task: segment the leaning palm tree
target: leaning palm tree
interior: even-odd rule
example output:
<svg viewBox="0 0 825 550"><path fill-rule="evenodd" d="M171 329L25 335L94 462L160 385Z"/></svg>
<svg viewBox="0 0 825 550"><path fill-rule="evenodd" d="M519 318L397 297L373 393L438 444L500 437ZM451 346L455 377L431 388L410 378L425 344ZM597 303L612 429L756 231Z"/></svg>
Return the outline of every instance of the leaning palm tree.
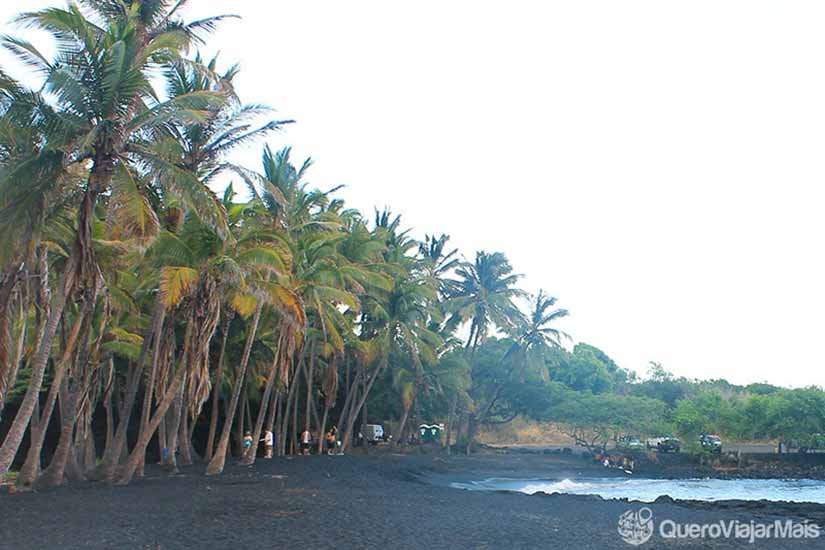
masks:
<svg viewBox="0 0 825 550"><path fill-rule="evenodd" d="M446 307L453 313L447 323L448 327L452 327L464 321L470 321L470 333L464 349L472 360L478 346L486 337L493 327L510 334L525 323L524 318L514 300L526 294L515 286L521 276L513 273L512 267L504 254L497 252L490 254L479 250L473 263L465 263L456 270L458 280ZM483 406L470 413L468 419L468 443L467 452L469 453L480 420L486 413Z"/></svg>
<svg viewBox="0 0 825 550"><path fill-rule="evenodd" d="M473 427L488 420L494 405L499 398L506 384L511 381L529 374L539 377L547 381L549 377L547 359L551 349L561 347L562 340L571 338L568 334L552 325L569 314L568 310L556 307L557 299L541 290L532 300L529 313L511 335L513 341L499 360L499 368L506 370L496 381L493 387L488 389L487 398L479 404L473 416Z"/></svg>
<svg viewBox="0 0 825 550"><path fill-rule="evenodd" d="M179 3L129 1L117 2L89 0L83 4L93 13L89 17L73 4L64 9L51 8L18 16L17 22L50 32L58 46L55 58L49 59L30 43L11 37L3 37L3 45L44 76L44 90L52 100L38 104L38 116L45 120L52 146L31 161L36 166L47 165L48 159L62 166L83 163L89 165L88 177L77 199L77 233L68 258L58 277L45 331L32 361L32 381L0 450L0 474L6 473L16 453L34 408L57 329L70 293L94 301L100 283L93 244L93 216L99 198L111 190L112 181L118 171L124 173L129 181L137 181L135 160L140 157L140 150L133 147L137 138L151 134L176 117L207 117L206 109L222 102L221 94L201 92L159 102L152 81L152 72L173 60L181 58L200 30L209 30L215 19L186 26L175 17ZM22 189L30 185L31 165L6 174L0 186L6 189ZM48 190L53 180L45 170L39 170L40 176L33 187L41 192ZM202 186L187 185L185 195L200 195L207 192ZM176 174L175 182L192 182L193 176Z"/></svg>
<svg viewBox="0 0 825 550"><path fill-rule="evenodd" d="M270 114L271 109L263 105L243 104L234 92L233 81L238 73L237 64L221 74L217 73L217 56L204 65L198 54L194 64L186 60L176 60L165 73L167 95L171 98L182 97L201 92L223 93L227 99L205 119L171 120L159 134L160 138L142 143L141 148L153 171L158 177L159 187L164 188L164 176L174 181L180 171L194 175L203 185L209 185L222 173L229 169L242 170L228 162L226 155L238 148L264 138L292 120L271 120L256 125L257 119ZM209 433L205 455L207 462L212 459L217 426L219 391L225 357L226 343L234 310L229 304L224 310L221 332L223 344L215 371ZM233 204L234 192L231 183L225 191L221 206L226 210L230 226L250 222L246 217L247 205ZM262 306L255 308L252 317L253 329L249 332L250 340L254 341Z"/></svg>
<svg viewBox="0 0 825 550"><path fill-rule="evenodd" d="M374 353L376 364L368 374L364 372L364 385L361 397L354 401L345 423L342 442L345 450L351 441L356 421L378 376L388 367L391 355L408 356L414 367L418 382L423 378L424 364L433 365L437 360L436 351L442 342L440 336L427 328L427 324L433 313L431 308L436 292L429 282L410 274L395 280L391 291L366 296L361 326L361 337L375 347ZM405 424L417 387L414 385L402 420Z"/></svg>
<svg viewBox="0 0 825 550"><path fill-rule="evenodd" d="M523 322L523 317L514 300L525 296L524 292L516 287L521 275L515 274L505 255L499 252L491 253L479 251L473 263L465 262L455 270L459 278L453 289L447 306L453 313L448 325L453 325L470 320L470 333L465 347L472 353L488 334L493 327L506 331L510 331Z"/></svg>
<svg viewBox="0 0 825 550"><path fill-rule="evenodd" d="M458 256L458 249L447 250L448 235L443 234L440 236L426 235L424 241L419 244L419 255L422 265L422 271L436 282L439 291L440 299L450 295L457 290L455 283L449 276L460 264Z"/></svg>
<svg viewBox="0 0 825 550"><path fill-rule="evenodd" d="M184 343L189 378L185 382L186 391L184 395L185 406L193 421L208 397L211 383L208 366L208 347L217 325L221 309L221 296L230 296L228 301L240 315L247 316L257 309L259 303L270 303L302 323L304 316L297 297L277 280L288 273L290 261L277 234L253 230L224 240L217 233L194 217L188 217L179 235L167 232L160 236L154 247L157 253L167 264L162 269L160 279L160 299L167 308L178 308L183 304L186 327ZM215 468L225 457L232 418L246 374L245 369L240 372L236 381L228 416L213 458ZM242 364L248 363L249 350L245 350L246 359Z"/></svg>
<svg viewBox="0 0 825 550"><path fill-rule="evenodd" d="M184 170L196 176L203 185L210 185L224 171L238 168L227 160L226 155L236 149L259 141L293 121L289 120L269 120L257 124L258 120L271 114L273 109L261 104L243 104L234 92L234 80L239 72L237 64L221 74L216 72L217 57L204 65L198 54L193 62L182 59L175 61L165 73L167 96L171 99L202 93L218 93L226 99L206 117L172 121L165 126L166 133L151 143L144 143L144 153L154 162L158 172Z"/></svg>
<svg viewBox="0 0 825 550"><path fill-rule="evenodd" d="M526 323L520 327L513 345L512 353L519 353L524 359L521 363L527 368L538 371L542 376L546 378L546 358L550 349L561 347L563 339L571 339L567 333L552 325L557 321L569 315L568 309L556 308L557 298L546 294L542 289L531 301L531 307L526 318Z"/></svg>

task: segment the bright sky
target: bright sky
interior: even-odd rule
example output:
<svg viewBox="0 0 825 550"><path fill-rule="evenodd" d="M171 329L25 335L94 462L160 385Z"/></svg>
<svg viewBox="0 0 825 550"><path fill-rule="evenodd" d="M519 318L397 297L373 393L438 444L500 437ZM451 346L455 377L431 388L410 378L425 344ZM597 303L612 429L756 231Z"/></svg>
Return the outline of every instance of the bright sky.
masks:
<svg viewBox="0 0 825 550"><path fill-rule="evenodd" d="M310 180L322 189L346 183L342 196L364 212L389 204L419 235L446 232L469 259L478 249L505 251L531 291L542 288L559 297L572 316L562 325L576 340L596 344L624 366L644 372L650 359L679 375L798 386L825 383L821 348L825 294L823 191L825 139L825 4L820 1L535 1L425 0L413 3L373 1L245 1L191 0L190 19L232 11L244 19L225 23L209 43L209 53L220 49L224 62L243 64L237 88L246 101L267 103L298 123L271 142L274 148L293 143L297 157L312 156L316 161ZM60 3L41 0L10 0L0 3L0 21L6 22L17 12ZM258 167L259 149L240 154L248 166ZM6 25L0 32L33 36Z"/></svg>

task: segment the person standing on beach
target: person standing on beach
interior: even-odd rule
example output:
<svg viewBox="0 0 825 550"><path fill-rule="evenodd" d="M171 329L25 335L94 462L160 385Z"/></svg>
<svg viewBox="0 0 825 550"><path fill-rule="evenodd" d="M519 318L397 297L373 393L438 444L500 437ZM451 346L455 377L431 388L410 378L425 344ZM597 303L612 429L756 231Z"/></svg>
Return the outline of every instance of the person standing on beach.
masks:
<svg viewBox="0 0 825 550"><path fill-rule="evenodd" d="M265 451L265 458L271 459L273 454L274 438L272 430L266 429L264 436L260 441L264 441Z"/></svg>
<svg viewBox="0 0 825 550"><path fill-rule="evenodd" d="M243 440L243 453L244 457L248 456L250 452L255 452L252 448L253 440L251 436L251 432L246 430Z"/></svg>
<svg viewBox="0 0 825 550"><path fill-rule="evenodd" d="M311 435L309 430L305 429L301 435L301 450L303 455L309 455L309 453L311 442Z"/></svg>
<svg viewBox="0 0 825 550"><path fill-rule="evenodd" d="M326 441L327 453L328 454L332 455L336 447L336 428L334 425L328 432L325 437Z"/></svg>

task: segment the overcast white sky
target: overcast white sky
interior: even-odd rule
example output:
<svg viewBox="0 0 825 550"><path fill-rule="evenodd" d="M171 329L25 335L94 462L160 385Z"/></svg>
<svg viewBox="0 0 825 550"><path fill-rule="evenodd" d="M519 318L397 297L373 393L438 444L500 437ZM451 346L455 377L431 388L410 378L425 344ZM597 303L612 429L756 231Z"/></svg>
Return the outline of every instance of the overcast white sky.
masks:
<svg viewBox="0 0 825 550"><path fill-rule="evenodd" d="M190 0L189 18L232 11L244 19L225 23L209 43L209 52L220 50L226 63L240 61L239 91L246 101L267 103L298 123L271 142L276 147L293 143L297 155L316 159L310 180L321 188L346 183L342 196L364 212L389 204L418 235L446 232L469 259L478 249L505 251L531 291L544 287L572 312L562 327L576 338L602 348L624 366L644 372L650 359L679 375L800 386L825 382L822 340L825 288L823 193L825 138L825 5L822 1L507 1L338 1ZM0 4L0 22L5 23L16 13L62 2L37 0L6 0ZM258 147L239 156L250 166L258 168ZM6 24L0 32L31 36Z"/></svg>

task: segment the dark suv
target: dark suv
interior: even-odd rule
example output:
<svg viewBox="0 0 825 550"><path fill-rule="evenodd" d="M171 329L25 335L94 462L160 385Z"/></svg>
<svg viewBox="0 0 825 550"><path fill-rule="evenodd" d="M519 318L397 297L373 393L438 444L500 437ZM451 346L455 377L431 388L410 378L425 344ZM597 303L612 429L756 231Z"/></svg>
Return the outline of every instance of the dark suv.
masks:
<svg viewBox="0 0 825 550"><path fill-rule="evenodd" d="M680 442L678 438L672 437L663 438L658 444L657 447L658 452L671 452L676 453L680 452Z"/></svg>
<svg viewBox="0 0 825 550"><path fill-rule="evenodd" d="M720 437L716 435L711 435L703 434L699 437L699 441L702 448L709 451L714 454L720 454L722 450L722 442Z"/></svg>

